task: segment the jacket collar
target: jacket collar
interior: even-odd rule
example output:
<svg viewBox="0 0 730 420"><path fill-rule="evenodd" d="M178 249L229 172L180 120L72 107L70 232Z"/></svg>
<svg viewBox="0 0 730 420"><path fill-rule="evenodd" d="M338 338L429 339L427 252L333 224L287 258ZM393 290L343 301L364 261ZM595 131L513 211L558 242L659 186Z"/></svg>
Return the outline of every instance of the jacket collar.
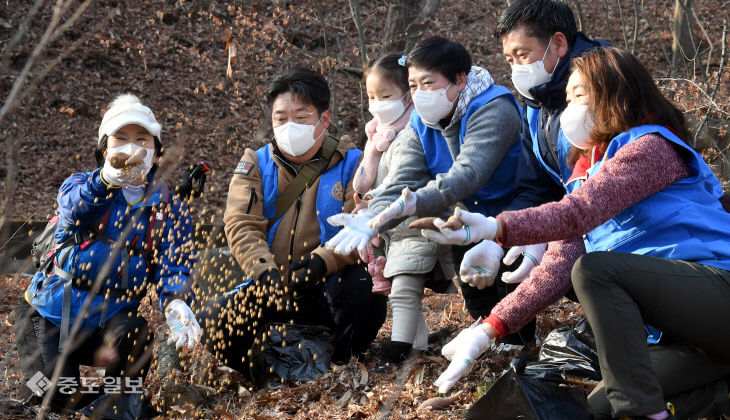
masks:
<svg viewBox="0 0 730 420"><path fill-rule="evenodd" d="M276 144L275 139L271 141L271 154L278 166L284 167L288 172L294 176L296 176L301 168L306 164L323 159L322 153L324 141L313 157L308 161L301 164L295 164L287 160L283 155ZM340 160L333 157L339 152L343 157L345 153L342 149L342 143L344 142L338 140L338 146L329 162L328 169ZM333 137L329 134L325 135L329 137Z"/></svg>
<svg viewBox="0 0 730 420"><path fill-rule="evenodd" d="M153 174L148 174L147 179L147 186L142 199L130 207L130 211L140 207L150 207L158 204L163 201L163 194L166 194L165 190L166 188L163 182L155 178ZM119 195L126 202L124 195L120 193Z"/></svg>

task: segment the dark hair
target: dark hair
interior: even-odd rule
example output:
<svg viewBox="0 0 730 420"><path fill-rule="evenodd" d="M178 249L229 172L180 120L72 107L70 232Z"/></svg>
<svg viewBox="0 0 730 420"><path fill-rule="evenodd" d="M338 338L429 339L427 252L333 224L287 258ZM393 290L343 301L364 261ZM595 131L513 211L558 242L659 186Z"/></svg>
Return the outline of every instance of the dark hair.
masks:
<svg viewBox="0 0 730 420"><path fill-rule="evenodd" d="M683 113L670 102L660 91L647 69L631 54L615 47L591 49L585 56L574 58L572 62L574 70L580 72L589 95L589 105L593 113L594 125L590 135L592 144L608 143L617 135L639 125L648 124L662 125L669 128L683 140L689 137Z"/></svg>
<svg viewBox="0 0 730 420"><path fill-rule="evenodd" d="M96 163L99 167L103 166L105 160L104 156L104 152L107 147L108 136L104 135L101 140L98 144L94 151ZM164 153L164 148L161 142L157 136L153 136L154 140L154 146L156 155L159 159ZM150 170L150 173L154 174L159 166L155 163Z"/></svg>
<svg viewBox="0 0 730 420"><path fill-rule="evenodd" d="M529 35L537 38L547 44L554 33L561 32L566 37L569 47L574 44L577 34L577 27L572 10L563 0L515 0L507 7L499 18L493 35L500 39L524 23Z"/></svg>
<svg viewBox="0 0 730 420"><path fill-rule="evenodd" d="M454 84L457 80L457 75L462 73L469 74L472 64L472 59L470 54L459 42L440 37L430 37L420 42L412 48L408 55L406 63L408 67L414 66L430 70L437 71L442 74Z"/></svg>
<svg viewBox="0 0 730 420"><path fill-rule="evenodd" d="M285 73L277 75L270 84L267 91L267 103L270 108L279 95L289 92L298 97L301 101L315 106L319 114L329 109L330 95L329 87L326 79L319 73L313 70L301 67L297 67L290 70Z"/></svg>
<svg viewBox="0 0 730 420"><path fill-rule="evenodd" d="M363 72L363 81L365 81L371 72L376 71L394 83L405 92L409 92L408 75L407 68L399 63L399 61L404 55L395 53L392 53L370 60L366 65Z"/></svg>

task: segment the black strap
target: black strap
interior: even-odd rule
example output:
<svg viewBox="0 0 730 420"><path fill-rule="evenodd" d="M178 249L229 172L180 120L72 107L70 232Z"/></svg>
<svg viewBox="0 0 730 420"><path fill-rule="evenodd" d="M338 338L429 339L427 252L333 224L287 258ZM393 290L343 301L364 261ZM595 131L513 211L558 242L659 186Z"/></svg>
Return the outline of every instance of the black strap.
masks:
<svg viewBox="0 0 730 420"><path fill-rule="evenodd" d="M322 148L322 155L321 159L309 162L302 166L293 180L289 183L284 191L278 198L275 203L275 217L269 220L267 230L271 228L276 221L280 219L301 193L313 183L324 171L328 167L332 157L339 144L339 140L331 136L326 136Z"/></svg>

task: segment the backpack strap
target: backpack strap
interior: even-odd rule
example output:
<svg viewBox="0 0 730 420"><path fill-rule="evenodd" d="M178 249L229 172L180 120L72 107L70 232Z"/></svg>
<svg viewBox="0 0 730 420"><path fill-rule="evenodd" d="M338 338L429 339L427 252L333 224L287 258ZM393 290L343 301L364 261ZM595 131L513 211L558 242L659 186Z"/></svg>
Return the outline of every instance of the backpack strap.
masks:
<svg viewBox="0 0 730 420"><path fill-rule="evenodd" d="M145 254L144 258L147 262L150 276L153 274L156 268L156 263L154 263L154 251L162 241L166 219L169 208L170 193L169 189L165 183L158 180L159 184L159 189L164 191L161 192L162 196L158 205L157 211L151 211L146 233L145 234L146 241Z"/></svg>
<svg viewBox="0 0 730 420"><path fill-rule="evenodd" d="M62 315L60 332L58 350L61 351L68 338L69 331L71 302L72 292L72 281L66 281L63 287L62 310Z"/></svg>
<svg viewBox="0 0 730 420"><path fill-rule="evenodd" d="M275 203L275 216L269 220L267 231L271 229L275 222L280 219L301 193L313 183L324 171L328 167L332 157L339 144L339 140L329 135L325 137L322 148L322 158L315 161L308 162L300 168L297 174L278 198Z"/></svg>

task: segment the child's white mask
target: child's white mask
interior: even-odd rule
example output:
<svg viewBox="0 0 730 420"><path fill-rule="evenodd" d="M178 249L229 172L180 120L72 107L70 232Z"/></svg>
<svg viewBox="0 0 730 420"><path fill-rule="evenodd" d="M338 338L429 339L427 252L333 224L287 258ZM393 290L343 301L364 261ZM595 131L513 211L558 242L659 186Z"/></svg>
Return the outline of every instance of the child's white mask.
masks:
<svg viewBox="0 0 730 420"><path fill-rule="evenodd" d="M399 100L375 100L370 102L369 107L369 111L376 119L381 124L390 124L396 121L405 111L406 107L403 103L403 100L409 92L406 92Z"/></svg>

